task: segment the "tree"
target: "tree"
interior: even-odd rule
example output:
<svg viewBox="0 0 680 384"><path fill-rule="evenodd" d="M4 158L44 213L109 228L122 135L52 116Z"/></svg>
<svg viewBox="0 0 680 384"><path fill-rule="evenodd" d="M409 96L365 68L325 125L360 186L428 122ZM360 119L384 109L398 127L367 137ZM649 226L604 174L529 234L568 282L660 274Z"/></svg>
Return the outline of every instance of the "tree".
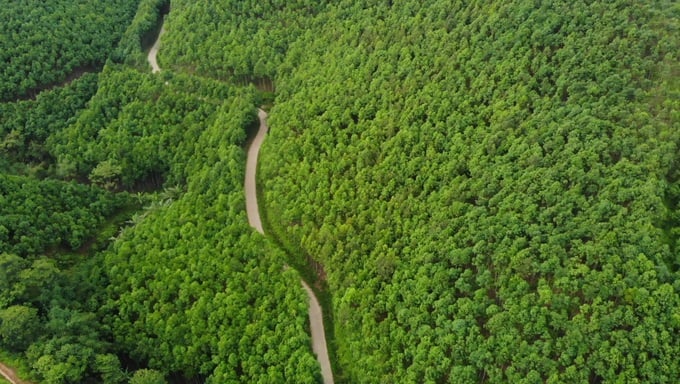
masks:
<svg viewBox="0 0 680 384"><path fill-rule="evenodd" d="M90 180L96 185L108 190L114 190L118 188L120 184L120 179L122 175L122 168L115 160L106 160L99 163L92 171L89 176Z"/></svg>
<svg viewBox="0 0 680 384"><path fill-rule="evenodd" d="M96 369L101 375L102 382L105 384L115 384L124 383L128 378L125 372L121 368L119 358L112 354L98 354L95 358Z"/></svg>
<svg viewBox="0 0 680 384"><path fill-rule="evenodd" d="M20 305L13 305L4 309L0 309L0 342L4 347L14 351L23 351L38 337L41 325L37 309Z"/></svg>
<svg viewBox="0 0 680 384"><path fill-rule="evenodd" d="M19 276L20 272L26 268L28 262L22 258L12 254L2 253L0 256L0 308L5 308L12 304L14 304L18 298L23 296L23 291L22 286L15 284L20 281Z"/></svg>
<svg viewBox="0 0 680 384"><path fill-rule="evenodd" d="M128 384L167 384L163 374L158 371L150 369L142 369L135 371Z"/></svg>

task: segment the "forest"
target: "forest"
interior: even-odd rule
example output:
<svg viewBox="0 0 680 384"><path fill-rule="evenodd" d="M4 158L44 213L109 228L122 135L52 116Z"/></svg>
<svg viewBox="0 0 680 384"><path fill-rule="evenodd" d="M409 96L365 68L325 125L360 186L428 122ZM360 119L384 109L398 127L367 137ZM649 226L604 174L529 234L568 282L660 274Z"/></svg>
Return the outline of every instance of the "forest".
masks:
<svg viewBox="0 0 680 384"><path fill-rule="evenodd" d="M43 383L192 383L270 382L319 383L319 367L310 349L305 298L295 270L283 270L282 254L272 243L249 228L244 211L243 178L247 132L255 121L259 95L252 88L169 71L154 76L139 60L167 4L156 1L143 1L118 44L109 44L107 54L112 58L98 74L86 74L62 86L44 90L31 100L5 101L1 107L2 169L0 207L0 349L22 361L27 379Z"/></svg>
<svg viewBox="0 0 680 384"><path fill-rule="evenodd" d="M114 44L118 41L135 14L138 1L132 0L116 0L104 2L93 0L78 1L54 0L47 2L36 0L24 0L20 1L5 1L0 8L0 18L3 30L0 34L0 63L0 101L11 101L18 97L31 97L36 95L40 90L76 77L83 72L87 72L100 68L108 57Z"/></svg>
<svg viewBox="0 0 680 384"><path fill-rule="evenodd" d="M322 265L332 295L339 360L349 382L674 382L679 375L679 257L668 236L669 197L677 170L678 118L678 8L668 2L560 2L540 7L527 1L458 3L395 3L342 2L327 10L324 30L292 43L276 80L278 97L271 114L272 133L263 149L264 206L281 236L296 238L297 245Z"/></svg>
<svg viewBox="0 0 680 384"><path fill-rule="evenodd" d="M298 282L301 275L323 293L335 382L345 383L675 383L680 375L680 156L680 6L671 1L473 1L426 0L254 1L118 0L112 4L19 1L4 11L8 52L0 68L0 351L19 360L26 378L43 383L321 383L320 368L311 349L306 297ZM270 131L262 147L258 170L259 204L268 236L257 235L247 224L243 186L246 148L262 103L267 103ZM159 61L162 71L152 75L144 56L164 22ZM83 67L96 71L55 87ZM30 19L30 28L15 29Z"/></svg>

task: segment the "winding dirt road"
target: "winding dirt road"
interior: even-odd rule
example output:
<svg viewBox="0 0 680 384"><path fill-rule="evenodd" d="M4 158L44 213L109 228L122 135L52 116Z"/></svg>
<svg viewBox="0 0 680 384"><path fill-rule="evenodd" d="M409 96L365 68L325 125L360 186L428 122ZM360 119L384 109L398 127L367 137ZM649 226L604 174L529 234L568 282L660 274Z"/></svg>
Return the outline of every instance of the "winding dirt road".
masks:
<svg viewBox="0 0 680 384"><path fill-rule="evenodd" d="M247 157L245 183L245 189L246 205L248 220L251 226L259 232L264 234L258 209L256 185L256 177L257 163L260 147L268 130L266 122L267 113L260 109L258 114L260 125L256 135L248 150ZM306 283L301 280L302 285L307 293L309 300L309 315L313 350L316 355L320 365L324 383L329 384L333 383L333 377L327 350L323 321L322 309L314 293Z"/></svg>
<svg viewBox="0 0 680 384"><path fill-rule="evenodd" d="M250 225L260 233L264 234L258 208L256 184L256 174L259 151L268 129L266 122L267 113L260 109L258 113L260 125L257 133L247 152L246 172L244 184L248 220ZM309 314L312 344L313 350L319 362L324 384L334 384L331 366L329 360L323 322L323 316L321 307L314 293L302 279L301 283L309 298ZM152 72L156 73L161 71L156 58L164 28L162 27L157 39L148 54L148 61L152 67ZM19 382L15 384L23 384Z"/></svg>
<svg viewBox="0 0 680 384"><path fill-rule="evenodd" d="M162 71L157 62L157 55L160 45L160 39L165 31L163 25L156 40L150 50L148 54L148 61L152 68L152 73L156 73Z"/></svg>
<svg viewBox="0 0 680 384"><path fill-rule="evenodd" d="M24 381L20 379L19 379L14 370L7 366L1 363L0 364L0 374L8 381L13 384L30 384L30 382Z"/></svg>
<svg viewBox="0 0 680 384"><path fill-rule="evenodd" d="M258 208L256 184L256 174L259 151L268 129L266 122L267 113L260 109L258 113L260 125L257 133L247 152L246 172L244 184L248 220L250 225L260 233L264 234ZM329 360L323 322L323 316L321 307L314 293L302 279L301 283L309 298L309 314L312 344L313 350L319 362L324 384L334 384L331 366ZM148 54L148 61L153 69L153 73L159 73L161 69L158 65L156 58L164 28L162 27L158 37Z"/></svg>

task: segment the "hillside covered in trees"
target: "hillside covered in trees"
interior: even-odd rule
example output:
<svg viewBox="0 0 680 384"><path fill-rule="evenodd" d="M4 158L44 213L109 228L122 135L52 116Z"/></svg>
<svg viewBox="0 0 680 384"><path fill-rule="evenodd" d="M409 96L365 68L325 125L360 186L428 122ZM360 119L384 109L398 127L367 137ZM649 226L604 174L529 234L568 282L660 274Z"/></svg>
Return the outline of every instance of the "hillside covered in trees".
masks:
<svg viewBox="0 0 680 384"><path fill-rule="evenodd" d="M104 2L93 0L82 1L52 0L48 2L32 0L5 1L0 8L0 18L2 25L0 40L0 100L9 102L18 96L23 97L37 94L43 88L64 81L67 77L77 75L76 71L91 70L102 65L134 16L138 1L132 0L117 0Z"/></svg>
<svg viewBox="0 0 680 384"><path fill-rule="evenodd" d="M0 199L0 350L22 360L30 379L43 383L81 383L246 382L318 383L321 371L312 353L307 327L306 299L295 270L284 270L281 252L266 239L250 230L245 216L243 184L247 131L256 121L257 96L251 88L165 70L155 76L139 61L167 3L152 0L131 4L138 11L134 18L121 24L128 30L117 35L122 40L104 54L112 59L98 75L85 75L61 87L43 91L33 100L0 103L1 165Z"/></svg>
<svg viewBox="0 0 680 384"><path fill-rule="evenodd" d="M292 43L276 79L278 97L271 114L271 135L263 148L262 171L266 211L281 236L296 238L297 245L322 265L332 295L339 360L350 382L674 382L680 375L680 284L674 226L677 190L670 188L677 179L678 109L678 7L668 2L554 2L538 7L535 2L367 2L347 1L331 6L321 15L324 27Z"/></svg>
<svg viewBox="0 0 680 384"><path fill-rule="evenodd" d="M554 383L675 382L680 375L680 181L678 149L680 142L680 7L672 1L439 1L184 1L143 0L95 7L103 35L81 33L78 38L104 39L95 56L77 44L63 52L64 36L41 43L42 50L74 55L76 68L111 59L101 72L19 102L28 90L61 80L72 68L62 63L39 79L15 61L1 61L0 148L0 347L24 360L35 379L48 383L199 382L320 382L319 368L310 349L305 298L292 264L326 292L336 382L361 383ZM248 83L275 94L259 165L260 207L270 239L248 228L243 199L244 149L262 94ZM168 8L159 58L162 72L154 75L141 59ZM47 6L18 1L8 15L48 13ZM22 50L16 57L30 57L38 68L52 68L53 59ZM86 1L72 15L91 14ZM69 28L85 21L75 18L62 23Z"/></svg>
<svg viewBox="0 0 680 384"><path fill-rule="evenodd" d="M285 22L295 39L282 38L288 50L275 52L262 62L282 62L274 70L277 98L270 117L272 132L263 149L264 208L280 238L289 239L321 265L332 296L339 360L349 382L544 382L611 382L615 381L672 382L680 373L677 356L679 317L678 259L675 247L676 166L678 134L677 5L661 1L642 4L627 1L560 3L538 6L533 2L346 2L319 4L309 13L302 2L287 3L286 9L297 9L297 18L288 14ZM277 5L198 2L182 21L183 25L206 25L198 53L187 40L171 39L166 53L195 57L221 51L223 31L239 31L261 21L277 35ZM209 72L236 70L227 60L207 60L195 70ZM206 21L226 13L227 26ZM239 56L261 43L253 38Z"/></svg>

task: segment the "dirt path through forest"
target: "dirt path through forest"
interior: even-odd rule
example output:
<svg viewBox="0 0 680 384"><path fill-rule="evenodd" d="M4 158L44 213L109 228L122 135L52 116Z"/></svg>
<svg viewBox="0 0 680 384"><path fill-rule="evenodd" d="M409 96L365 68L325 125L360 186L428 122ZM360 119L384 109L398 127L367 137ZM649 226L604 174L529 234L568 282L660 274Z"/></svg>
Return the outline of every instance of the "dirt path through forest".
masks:
<svg viewBox="0 0 680 384"><path fill-rule="evenodd" d="M162 25L159 34L156 40L150 50L148 54L148 61L152 68L152 73L156 73L162 71L157 62L157 54L159 49L161 37L165 31Z"/></svg>
<svg viewBox="0 0 680 384"><path fill-rule="evenodd" d="M256 185L256 175L257 163L260 147L268 130L266 123L267 114L263 110L259 110L258 114L260 125L256 136L248 149L246 167L246 173L244 185L246 200L247 217L250 225L260 233L264 233L258 209ZM313 350L316 355L320 365L324 383L327 384L334 384L333 375L328 355L323 322L322 310L315 295L308 285L303 280L301 282L309 298L309 315ZM158 37L148 54L148 60L153 69L153 74L161 71L156 60L156 56L158 51L161 36L165 30L162 26Z"/></svg>
<svg viewBox="0 0 680 384"><path fill-rule="evenodd" d="M260 109L258 114L260 125L256 136L248 149L246 167L245 186L246 204L248 220L251 226L261 233L263 232L257 201L256 178L257 163L260 147L268 130L266 122L267 113ZM333 377L327 350L327 346L324 331L322 310L316 297L308 285L303 280L301 282L309 298L309 315L313 350L320 364L324 383L329 384L333 384Z"/></svg>
<svg viewBox="0 0 680 384"><path fill-rule="evenodd" d="M24 381L18 378L15 371L9 367L1 363L0 364L0 374L8 381L13 384L30 384L30 382Z"/></svg>

